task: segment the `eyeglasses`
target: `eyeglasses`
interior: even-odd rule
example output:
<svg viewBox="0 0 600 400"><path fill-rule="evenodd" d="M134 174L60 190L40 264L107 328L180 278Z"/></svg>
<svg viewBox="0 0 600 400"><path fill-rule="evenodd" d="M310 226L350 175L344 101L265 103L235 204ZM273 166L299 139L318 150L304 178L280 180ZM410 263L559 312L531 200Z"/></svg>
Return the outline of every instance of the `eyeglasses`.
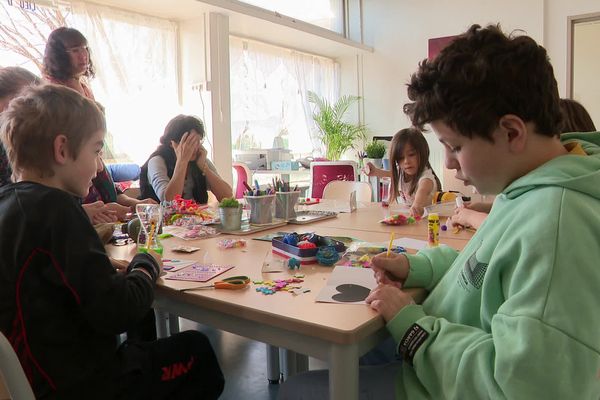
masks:
<svg viewBox="0 0 600 400"><path fill-rule="evenodd" d="M89 47L87 46L75 46L77 47L73 47L66 49L67 53L79 55L84 53L89 54Z"/></svg>

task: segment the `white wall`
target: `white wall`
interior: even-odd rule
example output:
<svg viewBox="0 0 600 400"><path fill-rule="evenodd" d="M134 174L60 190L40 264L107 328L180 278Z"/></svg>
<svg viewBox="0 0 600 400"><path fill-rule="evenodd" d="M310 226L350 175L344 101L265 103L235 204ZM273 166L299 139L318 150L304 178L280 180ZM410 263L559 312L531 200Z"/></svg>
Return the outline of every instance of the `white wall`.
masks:
<svg viewBox="0 0 600 400"><path fill-rule="evenodd" d="M401 109L408 100L405 86L420 61L428 56L428 39L459 34L463 32L473 23L484 25L491 23L501 23L503 30L521 29L536 40L541 41L543 37L543 0L508 0L501 2L490 0L406 0L402 1L388 0L364 0L365 43L374 46L375 52L370 55L365 55L364 66L364 77L365 117L366 121L376 135L391 135L411 124ZM445 190L464 190L464 186L453 179L453 173L443 174L442 148L433 135L426 135L432 154L430 158L432 165L442 179Z"/></svg>
<svg viewBox="0 0 600 400"><path fill-rule="evenodd" d="M600 12L600 2L597 0L544 0L544 46L547 50L553 65L561 97L566 97L567 77L567 17L597 12Z"/></svg>

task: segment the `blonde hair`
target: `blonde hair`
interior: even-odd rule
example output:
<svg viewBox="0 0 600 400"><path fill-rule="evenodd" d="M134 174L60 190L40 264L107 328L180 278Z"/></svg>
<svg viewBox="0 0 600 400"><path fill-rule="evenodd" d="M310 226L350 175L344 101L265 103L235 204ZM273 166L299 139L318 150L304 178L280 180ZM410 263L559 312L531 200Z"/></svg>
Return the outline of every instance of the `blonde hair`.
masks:
<svg viewBox="0 0 600 400"><path fill-rule="evenodd" d="M0 137L6 150L13 171L18 175L27 170L36 172L42 177L53 176L54 172L51 167L54 160L53 146L55 138L59 135L66 135L69 152L76 158L84 142L97 132L106 130L105 120L103 114L93 100L88 99L71 89L60 85L47 84L27 88L16 98L12 100L9 106L0 117Z"/></svg>

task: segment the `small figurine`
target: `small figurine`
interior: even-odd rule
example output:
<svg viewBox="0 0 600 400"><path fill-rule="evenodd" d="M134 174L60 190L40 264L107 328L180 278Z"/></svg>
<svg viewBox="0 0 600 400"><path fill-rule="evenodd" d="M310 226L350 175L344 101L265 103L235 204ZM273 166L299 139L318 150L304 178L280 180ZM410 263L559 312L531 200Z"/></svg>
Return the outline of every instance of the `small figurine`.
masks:
<svg viewBox="0 0 600 400"><path fill-rule="evenodd" d="M301 264L300 260L297 259L292 257L288 261L288 265L289 269L293 270L296 269L300 269Z"/></svg>

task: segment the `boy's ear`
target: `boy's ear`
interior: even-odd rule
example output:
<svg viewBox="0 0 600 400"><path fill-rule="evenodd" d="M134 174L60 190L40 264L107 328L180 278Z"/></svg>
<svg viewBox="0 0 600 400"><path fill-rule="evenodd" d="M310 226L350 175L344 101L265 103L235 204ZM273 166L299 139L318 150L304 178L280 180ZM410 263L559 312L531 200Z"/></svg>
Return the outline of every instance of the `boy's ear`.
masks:
<svg viewBox="0 0 600 400"><path fill-rule="evenodd" d="M511 152L520 153L525 149L528 133L528 125L518 116L512 114L508 114L501 117L499 121L499 126L501 129L508 145L508 147Z"/></svg>
<svg viewBox="0 0 600 400"><path fill-rule="evenodd" d="M59 164L62 165L66 163L69 157L69 153L67 145L68 140L66 136L62 134L60 134L55 137L53 144L53 152L55 161Z"/></svg>

